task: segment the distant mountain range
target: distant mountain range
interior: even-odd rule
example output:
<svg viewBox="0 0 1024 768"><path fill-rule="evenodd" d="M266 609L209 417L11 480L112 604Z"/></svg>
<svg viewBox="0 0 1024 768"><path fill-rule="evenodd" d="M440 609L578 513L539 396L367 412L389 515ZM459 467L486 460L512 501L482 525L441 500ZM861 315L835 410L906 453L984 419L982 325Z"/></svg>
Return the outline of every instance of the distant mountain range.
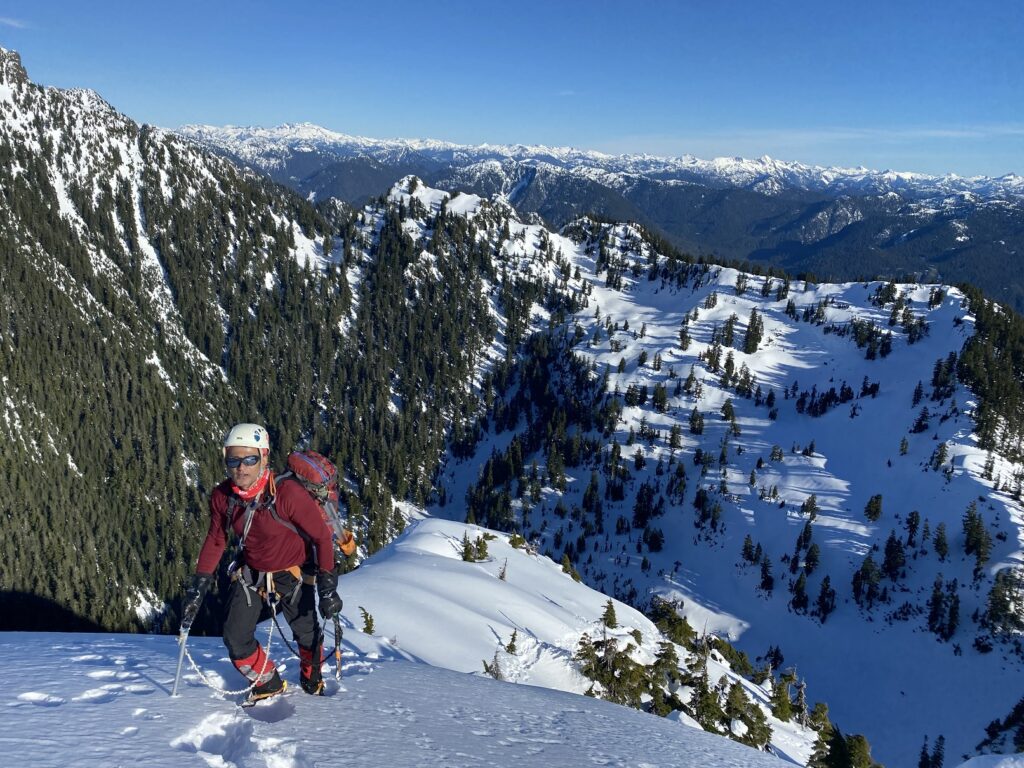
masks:
<svg viewBox="0 0 1024 768"><path fill-rule="evenodd" d="M687 252L720 260L736 260L834 279L911 276L932 281L976 284L991 297L1024 311L1024 283L1013 266L1024 252L1024 176L966 177L810 166L771 159L718 158L708 161L689 156L665 158L642 155L611 155L576 149L518 145L463 145L431 140L380 140L344 135L310 124L290 124L274 128L187 126L178 131L313 198L335 197L358 205L384 192L399 178L413 173L437 188L503 196L522 214L538 213L549 225L559 227L585 213L642 223Z"/></svg>
<svg viewBox="0 0 1024 768"><path fill-rule="evenodd" d="M341 134L307 122L271 128L193 125L181 128L177 132L229 152L245 162L277 176L284 170L298 171L288 178L304 179L296 160L310 156L339 161L363 156L386 165L412 164L456 166L471 166L479 163L512 161L551 165L615 188L626 188L635 176L668 182L691 183L723 188L743 188L768 194L790 191L821 192L833 195L875 195L894 192L922 199L948 198L965 194L980 199L1018 200L1024 196L1024 177L1011 174L1000 177L963 177L952 174L941 176L860 168L827 168L771 159L717 158L709 161L690 156L670 158L639 154L614 155L573 148L526 145L463 145L435 140L375 139Z"/></svg>

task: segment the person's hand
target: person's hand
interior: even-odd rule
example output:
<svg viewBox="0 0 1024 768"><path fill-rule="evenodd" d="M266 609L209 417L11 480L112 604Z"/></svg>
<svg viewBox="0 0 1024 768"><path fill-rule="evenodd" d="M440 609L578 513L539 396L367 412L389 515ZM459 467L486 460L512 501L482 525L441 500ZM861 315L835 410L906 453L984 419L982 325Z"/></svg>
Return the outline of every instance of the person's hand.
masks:
<svg viewBox="0 0 1024 768"><path fill-rule="evenodd" d="M183 635L189 631L195 619L199 609L212 581L212 574L196 574L193 578L192 582L187 590L183 603L183 608L180 631Z"/></svg>
<svg viewBox="0 0 1024 768"><path fill-rule="evenodd" d="M332 571L320 571L317 576L317 591L319 599L319 611L324 620L330 620L339 614L343 606L343 601L337 593L337 577Z"/></svg>

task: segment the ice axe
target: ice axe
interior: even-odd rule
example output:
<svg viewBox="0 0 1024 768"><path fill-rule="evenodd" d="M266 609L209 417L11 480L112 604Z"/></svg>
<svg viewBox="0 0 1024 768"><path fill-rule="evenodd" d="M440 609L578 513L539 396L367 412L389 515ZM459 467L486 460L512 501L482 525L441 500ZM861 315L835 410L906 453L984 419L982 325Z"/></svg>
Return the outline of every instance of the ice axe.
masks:
<svg viewBox="0 0 1024 768"><path fill-rule="evenodd" d="M172 697L176 696L184 658L186 653L186 644L189 632L201 604L208 590L212 580L212 575L198 573L194 576L191 584L186 592L183 608L183 616L179 630L179 643L181 647L178 659L174 684L171 695Z"/></svg>
<svg viewBox="0 0 1024 768"><path fill-rule="evenodd" d="M188 635L188 628L181 630L178 639L180 649L174 682L171 694L171 698L177 696L177 691L180 679L184 659L186 651L186 646Z"/></svg>
<svg viewBox="0 0 1024 768"><path fill-rule="evenodd" d="M342 671L341 644L343 633L339 617L337 614L333 617L335 640L334 654L336 662L336 667L335 674L336 680L341 681Z"/></svg>

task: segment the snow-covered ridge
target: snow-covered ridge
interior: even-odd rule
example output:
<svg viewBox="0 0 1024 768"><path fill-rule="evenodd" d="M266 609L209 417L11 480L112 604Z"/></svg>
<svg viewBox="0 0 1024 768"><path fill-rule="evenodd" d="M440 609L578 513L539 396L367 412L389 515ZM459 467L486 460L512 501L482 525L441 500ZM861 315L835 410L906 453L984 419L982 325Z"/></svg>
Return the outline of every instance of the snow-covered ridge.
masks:
<svg viewBox="0 0 1024 768"><path fill-rule="evenodd" d="M279 168L291 157L300 153L319 153L335 159L366 157L385 162L416 157L425 161L462 166L489 160L512 161L529 164L544 163L588 176L596 174L613 175L618 183L628 183L628 177L641 177L662 182L685 181L747 188L773 195L785 189L841 194L882 194L893 192L928 198L969 193L988 200L1024 197L1024 178L1011 173L1000 177L963 177L953 174L937 176L904 171L825 167L777 160L766 156L755 159L725 156L706 161L691 155L665 157L643 154L611 155L591 150L538 145L508 144L465 145L430 139L377 139L343 134L309 123L292 123L270 128L229 126L187 125L178 129L178 133L230 153L267 171Z"/></svg>
<svg viewBox="0 0 1024 768"><path fill-rule="evenodd" d="M189 637L188 649L197 666L186 665L177 697L170 697L177 655L176 639L166 636L19 634L0 639L8 664L6 714L12 748L31 765L122 765L144 754L148 765L303 766L350 764L355 749L361 765L475 766L481 763L532 767L589 762L602 765L725 766L736 768L783 768L809 752L813 731L783 726L778 729L778 750L788 762L698 729L680 717L663 718L566 692L585 688L570 655L578 637L599 625L605 597L574 581L549 560L509 547L503 536L492 540L493 556L467 563L458 555L462 534L481 535L482 529L426 519L341 581L345 601L341 680L336 680L334 657L325 668L326 695L314 698L297 691L244 710L235 705L238 696L218 696L210 687L238 690L240 683L217 637ZM623 638L642 631L648 649L656 648L657 630L641 615L619 603ZM270 650L293 686L299 666L275 633ZM498 658L507 684L485 677L480 661ZM500 649L517 628L519 649L511 653ZM376 629L369 629L360 614L363 607L376 620ZM86 757L76 753L85 738L92 745ZM270 621L256 631L263 643ZM51 673L54 659L64 672ZM766 694L753 690L762 706Z"/></svg>

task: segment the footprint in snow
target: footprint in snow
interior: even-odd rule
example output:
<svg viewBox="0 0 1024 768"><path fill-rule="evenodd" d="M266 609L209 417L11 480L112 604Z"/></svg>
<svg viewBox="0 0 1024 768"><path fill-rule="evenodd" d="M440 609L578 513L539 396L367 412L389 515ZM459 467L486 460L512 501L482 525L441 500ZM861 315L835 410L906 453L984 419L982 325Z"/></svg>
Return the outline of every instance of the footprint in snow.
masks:
<svg viewBox="0 0 1024 768"><path fill-rule="evenodd" d="M172 740L169 746L182 751L197 754L209 765L247 765L258 760L267 765L283 768L313 768L315 762L303 754L299 745L292 741L274 737L260 737L256 731L256 723L239 713L217 713L207 717L196 726L183 735ZM271 705L253 707L248 712L251 718L253 711L278 709L286 702L282 699Z"/></svg>
<svg viewBox="0 0 1024 768"><path fill-rule="evenodd" d="M72 701L78 703L94 704L105 703L111 701L121 692L122 686L115 684L110 684L95 689L91 689L78 696L73 697Z"/></svg>
<svg viewBox="0 0 1024 768"><path fill-rule="evenodd" d="M65 699L60 697L39 692L26 692L17 696L18 701L11 704L17 706L25 704L48 707L54 707L62 705L66 703Z"/></svg>
<svg viewBox="0 0 1024 768"><path fill-rule="evenodd" d="M236 764L245 756L252 753L252 740L253 724L245 718L235 713L217 713L207 717L190 730L169 742L172 748L199 755L210 765L227 763Z"/></svg>
<svg viewBox="0 0 1024 768"><path fill-rule="evenodd" d="M280 722L292 716L295 712L295 705L285 696L279 696L259 702L252 706L247 707L243 710L249 717L260 722L273 723Z"/></svg>
<svg viewBox="0 0 1024 768"><path fill-rule="evenodd" d="M138 673L126 671L122 671L106 669L96 670L86 673L87 677L94 679L107 679L130 680L136 679L140 677Z"/></svg>
<svg viewBox="0 0 1024 768"><path fill-rule="evenodd" d="M372 663L364 661L347 661L342 665L343 676L353 675L368 674L376 669Z"/></svg>
<svg viewBox="0 0 1024 768"><path fill-rule="evenodd" d="M83 654L77 656L71 657L70 661L78 663L84 663L101 661L105 661L104 657L98 654Z"/></svg>

